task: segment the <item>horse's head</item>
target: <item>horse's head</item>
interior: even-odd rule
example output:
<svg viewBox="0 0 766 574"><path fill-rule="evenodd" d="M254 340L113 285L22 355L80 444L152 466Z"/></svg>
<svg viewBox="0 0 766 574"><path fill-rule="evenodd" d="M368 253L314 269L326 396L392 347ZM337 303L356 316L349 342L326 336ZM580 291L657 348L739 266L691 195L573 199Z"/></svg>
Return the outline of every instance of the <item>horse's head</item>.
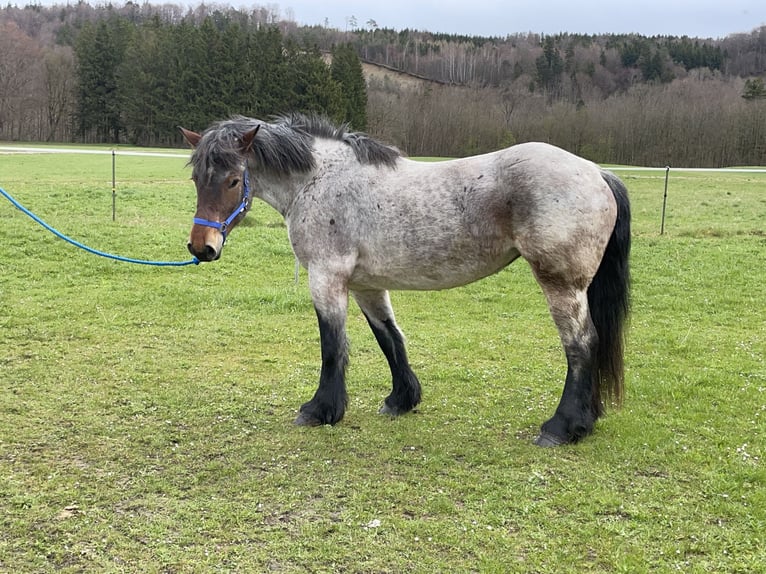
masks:
<svg viewBox="0 0 766 574"><path fill-rule="evenodd" d="M187 246L192 255L202 261L213 261L219 258L227 235L244 217L252 202L252 195L247 167L247 158L259 125L230 141L221 141L214 138L215 134L201 134L180 128L185 139L194 150L190 162L193 167L192 179L195 183L197 192L197 206Z"/></svg>

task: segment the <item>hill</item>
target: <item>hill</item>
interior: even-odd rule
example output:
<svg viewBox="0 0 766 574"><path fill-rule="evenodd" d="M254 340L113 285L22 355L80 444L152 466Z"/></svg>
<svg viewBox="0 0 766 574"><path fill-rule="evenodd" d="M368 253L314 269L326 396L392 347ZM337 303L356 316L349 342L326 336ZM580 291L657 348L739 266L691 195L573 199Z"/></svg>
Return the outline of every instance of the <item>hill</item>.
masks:
<svg viewBox="0 0 766 574"><path fill-rule="evenodd" d="M645 37L637 35L515 34L497 38L436 34L425 31L370 28L346 31L279 20L272 9L257 6L249 10L202 6L135 4L96 6L80 2L63 6L4 7L0 13L0 139L56 140L78 140L77 108L87 93L77 92L82 70L74 47L84 28L105 21L116 30L131 28L149 36L160 26L175 27L181 39L183 30L206 26L213 32L232 27L246 32L274 28L289 54L330 50L335 46L351 44L362 62L367 82L367 130L414 155L467 155L531 139L548 141L600 162L686 165L766 164L766 103L762 77L766 72L766 27L716 40L681 37ZM256 76L245 93L261 112L280 113L279 106L299 105L304 96L277 97L260 87L271 84ZM234 101L216 101L215 116L244 111L241 96ZM131 84L127 74L142 74L141 69L120 64L121 82ZM130 113L154 113L151 97ZM116 44L103 47L103 55L121 49L118 32ZM115 113L124 113L128 102L116 103ZM146 43L142 49L147 57L153 47ZM178 117L167 117L168 125L181 121ZM226 56L233 62L238 56L234 51Z"/></svg>

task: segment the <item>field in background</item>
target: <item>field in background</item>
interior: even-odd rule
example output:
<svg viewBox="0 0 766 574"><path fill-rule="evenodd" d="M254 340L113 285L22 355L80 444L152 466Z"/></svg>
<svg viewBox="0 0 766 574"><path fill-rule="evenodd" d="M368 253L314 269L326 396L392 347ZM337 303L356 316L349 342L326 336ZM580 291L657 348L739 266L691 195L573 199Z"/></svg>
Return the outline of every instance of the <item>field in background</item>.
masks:
<svg viewBox="0 0 766 574"><path fill-rule="evenodd" d="M398 320L408 337L411 360L425 387L419 412L395 420L375 414L390 385L386 364L358 308L350 308L349 410L343 423L308 430L291 425L298 406L314 393L319 365L318 333L304 274L293 284L293 259L280 216L260 202L229 239L220 262L165 270L98 259L57 240L0 197L0 571L227 572L757 572L766 561L766 478L763 437L766 419L766 174L671 172L665 235L659 236L664 172L618 172L630 190L634 213L633 308L627 355L627 401L599 423L593 436L577 446L541 451L530 444L539 426L554 410L562 389L565 360L541 294L522 260L487 280L448 292L391 294ZM182 260L196 196L183 158L117 157L117 218L111 221L111 158L103 155L0 155L0 186L52 225L93 247L140 259Z"/></svg>

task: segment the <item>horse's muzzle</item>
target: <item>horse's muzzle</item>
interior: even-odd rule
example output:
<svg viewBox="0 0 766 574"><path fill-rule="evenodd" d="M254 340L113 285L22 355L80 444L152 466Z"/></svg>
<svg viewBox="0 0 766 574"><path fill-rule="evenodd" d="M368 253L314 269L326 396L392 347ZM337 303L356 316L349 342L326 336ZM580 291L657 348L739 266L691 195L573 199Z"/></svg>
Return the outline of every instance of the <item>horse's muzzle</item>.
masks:
<svg viewBox="0 0 766 574"><path fill-rule="evenodd" d="M217 230L201 226L194 225L188 241L187 247L190 253L202 262L209 262L219 259L223 246L223 235Z"/></svg>
<svg viewBox="0 0 766 574"><path fill-rule="evenodd" d="M209 245L205 245L203 249L199 250L194 248L190 241L187 245L189 252L194 256L201 262L208 262L216 260L220 258L220 251L216 251L215 248Z"/></svg>

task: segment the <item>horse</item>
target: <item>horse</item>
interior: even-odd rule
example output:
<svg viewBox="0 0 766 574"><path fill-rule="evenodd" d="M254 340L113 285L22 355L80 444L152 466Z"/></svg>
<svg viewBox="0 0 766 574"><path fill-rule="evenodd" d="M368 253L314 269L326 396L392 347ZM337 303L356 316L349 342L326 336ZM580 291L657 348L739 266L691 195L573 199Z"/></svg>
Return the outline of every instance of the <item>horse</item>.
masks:
<svg viewBox="0 0 766 574"><path fill-rule="evenodd" d="M421 402L421 384L410 366L404 336L395 319L388 290L440 290L461 286L496 273L520 257L527 261L546 299L566 357L567 369L562 396L553 416L543 423L534 444L545 447L574 443L589 435L608 405L620 406L624 387L624 330L630 307L630 204L625 186L614 174L583 158L547 143L531 142L472 157L429 163L408 159L397 148L316 115L288 114L266 121L238 116L216 122L200 134L180 127L192 151L189 163L197 195L196 210L187 249L203 263L220 258L228 234L246 215L254 198L263 200L283 216L296 259L308 272L308 284L318 322L321 350L319 382L314 397L300 407L295 425L333 425L343 418L347 405L346 370L348 359L346 324L349 294L357 301L390 367L392 387L379 412L397 417L411 411Z"/></svg>

